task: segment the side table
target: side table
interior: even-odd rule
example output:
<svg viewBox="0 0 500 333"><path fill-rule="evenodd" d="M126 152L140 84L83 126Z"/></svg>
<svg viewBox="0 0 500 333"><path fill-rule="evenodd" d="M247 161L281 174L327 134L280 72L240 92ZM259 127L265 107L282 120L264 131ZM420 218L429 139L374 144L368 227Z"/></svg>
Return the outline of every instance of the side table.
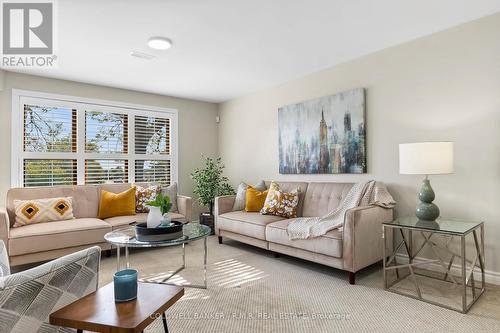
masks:
<svg viewBox="0 0 500 333"><path fill-rule="evenodd" d="M383 226L384 248L383 265L384 289L453 310L466 313L485 291L484 229L484 222L477 222L440 218L435 221L423 221L413 217L402 217L390 222L385 222ZM422 291L422 286L419 281L421 277L438 279L451 284L461 292L461 307L456 307L448 305L426 296ZM394 240L398 233L401 239L392 253L386 255L387 241L387 232L390 228L394 233ZM408 278L414 286L415 294L404 292L394 287ZM472 258L467 258L466 239L471 239L473 245ZM428 254L432 255L433 259L422 259L418 257L425 248L429 250ZM453 238L459 238L459 249L457 253L451 246ZM453 265L455 261L459 262L460 274L454 275L455 268ZM438 268L439 272L424 269L427 264ZM421 243L416 242L414 235L421 235ZM443 242L438 241L435 235L439 235L445 238ZM474 274L480 276L480 281L476 281ZM395 276L392 280L389 275ZM403 253L398 252L403 249Z"/></svg>
<svg viewBox="0 0 500 333"><path fill-rule="evenodd" d="M158 284L144 283L138 282L138 296L136 300L122 303L115 303L114 298L114 286L112 282L94 292L50 314L49 320L50 324L65 327L77 329L79 333L84 330L95 332L116 332L118 333L141 332L157 318L162 317L165 333L168 333L165 311L184 295L184 288L176 286Z"/></svg>

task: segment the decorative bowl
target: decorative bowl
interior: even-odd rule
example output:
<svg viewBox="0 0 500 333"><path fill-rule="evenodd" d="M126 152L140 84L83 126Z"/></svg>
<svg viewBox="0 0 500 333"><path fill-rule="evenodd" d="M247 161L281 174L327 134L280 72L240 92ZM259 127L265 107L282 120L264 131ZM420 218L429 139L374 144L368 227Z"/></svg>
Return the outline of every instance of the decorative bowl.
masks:
<svg viewBox="0 0 500 333"><path fill-rule="evenodd" d="M183 223L176 221L171 221L168 225L162 224L155 228L147 228L147 223L140 223L135 226L135 234L138 241L150 242L151 241L161 241L172 240L180 238L183 236Z"/></svg>

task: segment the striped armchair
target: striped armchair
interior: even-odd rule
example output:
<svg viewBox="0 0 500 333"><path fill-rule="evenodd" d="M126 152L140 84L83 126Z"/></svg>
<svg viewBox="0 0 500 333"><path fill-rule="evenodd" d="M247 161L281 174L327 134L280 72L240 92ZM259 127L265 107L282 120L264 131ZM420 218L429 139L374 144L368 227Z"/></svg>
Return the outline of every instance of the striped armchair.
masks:
<svg viewBox="0 0 500 333"><path fill-rule="evenodd" d="M61 332L73 332L73 330L49 325L48 320L50 313L92 292L96 291L98 282L98 276L100 264L100 248L96 246L60 258L31 269L10 275L7 252L4 243L0 240L0 333L14 332L23 333L48 332L52 333Z"/></svg>

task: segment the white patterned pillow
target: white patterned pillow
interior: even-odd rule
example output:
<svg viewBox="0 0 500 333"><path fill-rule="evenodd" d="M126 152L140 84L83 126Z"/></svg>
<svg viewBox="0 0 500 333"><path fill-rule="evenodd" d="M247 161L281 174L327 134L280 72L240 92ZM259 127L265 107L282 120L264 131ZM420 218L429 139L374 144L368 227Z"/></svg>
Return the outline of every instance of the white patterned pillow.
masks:
<svg viewBox="0 0 500 333"><path fill-rule="evenodd" d="M13 227L19 227L32 224L46 222L74 219L72 203L72 197L59 197L57 198L52 198L29 200L14 200L15 212L15 222Z"/></svg>

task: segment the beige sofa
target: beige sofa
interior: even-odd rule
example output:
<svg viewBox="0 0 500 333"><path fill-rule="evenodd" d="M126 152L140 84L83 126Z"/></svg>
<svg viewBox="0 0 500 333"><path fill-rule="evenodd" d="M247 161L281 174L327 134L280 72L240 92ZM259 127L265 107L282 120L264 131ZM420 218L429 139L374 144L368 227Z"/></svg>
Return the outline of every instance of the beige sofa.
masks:
<svg viewBox="0 0 500 333"><path fill-rule="evenodd" d="M232 211L235 196L224 196L216 198L215 204L215 230L220 242L225 237L279 253L301 258L336 268L347 271L350 283L354 285L356 272L382 259L383 254L382 223L393 219L393 210L374 206L359 207L349 210L346 214L343 228L330 231L323 236L304 240L289 240L286 230L289 220L280 217L244 211ZM280 188L288 192L299 187L301 192L299 199L298 216L310 217L317 216L323 216L337 207L352 187L353 183L317 183L295 182L279 182ZM268 187L270 182L265 182Z"/></svg>
<svg viewBox="0 0 500 333"><path fill-rule="evenodd" d="M129 184L108 184L104 185L93 185L65 186L45 188L14 188L9 190L7 194L6 207L0 211L0 239L4 241L8 251L11 266L41 261L50 260L88 247L92 245L98 245L104 250L111 249L110 245L104 241L104 235L110 231L128 226L129 222L146 222L147 213L139 213L135 215L114 217L102 220L98 218L98 211L101 189L116 193L122 192L132 186ZM74 219L70 220L35 224L16 228L11 227L15 220L14 200L26 200L51 197L73 197ZM178 195L177 200L178 211L170 213L174 219L190 222L192 218L192 198Z"/></svg>

